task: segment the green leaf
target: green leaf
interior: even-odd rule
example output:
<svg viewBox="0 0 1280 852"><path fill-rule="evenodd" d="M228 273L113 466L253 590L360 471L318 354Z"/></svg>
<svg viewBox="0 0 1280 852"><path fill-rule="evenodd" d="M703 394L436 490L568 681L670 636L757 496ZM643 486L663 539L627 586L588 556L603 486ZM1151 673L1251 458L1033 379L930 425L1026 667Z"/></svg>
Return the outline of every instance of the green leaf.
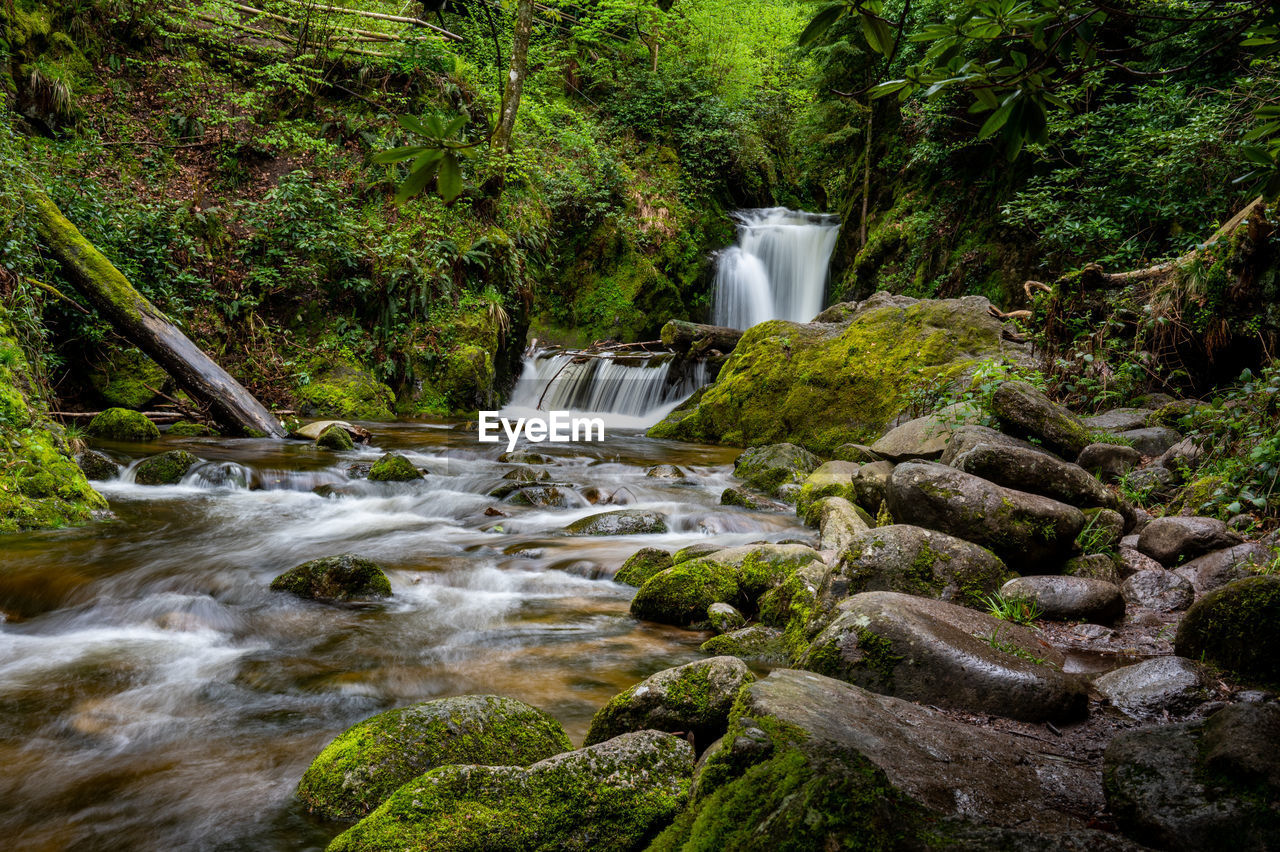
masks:
<svg viewBox="0 0 1280 852"><path fill-rule="evenodd" d="M894 40L891 30L885 21L873 15L865 13L859 17L860 26L869 45L874 51L886 56L892 52Z"/></svg>
<svg viewBox="0 0 1280 852"><path fill-rule="evenodd" d="M425 136L431 135L427 129L419 119L413 116L405 115L398 115L397 120L401 127L410 132Z"/></svg>
<svg viewBox="0 0 1280 852"><path fill-rule="evenodd" d="M409 176L398 188L395 198L398 203L402 203L415 196L422 190L436 173L437 167L435 162L430 162L423 167L411 172Z"/></svg>
<svg viewBox="0 0 1280 852"><path fill-rule="evenodd" d="M798 42L799 46L807 46L819 39L838 20L843 17L846 11L845 7L840 4L835 4L825 8L814 17L799 36Z"/></svg>
<svg viewBox="0 0 1280 852"><path fill-rule="evenodd" d="M461 194L463 185L460 167L457 159L451 151L442 157L439 164L438 181L437 189L442 199L449 203L453 201Z"/></svg>
<svg viewBox="0 0 1280 852"><path fill-rule="evenodd" d="M424 146L407 146L388 150L377 153L371 158L373 163L384 164L399 162L413 158L419 155L423 152L430 149Z"/></svg>
<svg viewBox="0 0 1280 852"><path fill-rule="evenodd" d="M432 148L419 155L414 161L411 166L411 170L416 171L439 160L445 153L443 149L437 148Z"/></svg>
<svg viewBox="0 0 1280 852"><path fill-rule="evenodd" d="M978 139L983 140L989 138L1000 130L1008 122L1013 110L1014 102L1006 100L1005 104L996 109L979 130Z"/></svg>

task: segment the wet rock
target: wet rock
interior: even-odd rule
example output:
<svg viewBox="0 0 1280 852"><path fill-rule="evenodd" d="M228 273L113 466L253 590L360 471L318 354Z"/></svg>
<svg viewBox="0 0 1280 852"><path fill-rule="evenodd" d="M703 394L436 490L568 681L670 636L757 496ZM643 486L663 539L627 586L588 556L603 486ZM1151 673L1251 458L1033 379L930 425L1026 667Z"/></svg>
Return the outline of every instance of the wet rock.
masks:
<svg viewBox="0 0 1280 852"><path fill-rule="evenodd" d="M1191 438L1185 438L1176 443L1162 454L1158 461L1159 465L1173 472L1184 480L1198 467L1204 451Z"/></svg>
<svg viewBox="0 0 1280 852"><path fill-rule="evenodd" d="M708 608L715 603L731 603L739 600L740 588L734 572L724 566L698 559L662 570L643 583L630 604L630 614L637 619L672 625L699 627L706 624Z"/></svg>
<svg viewBox="0 0 1280 852"><path fill-rule="evenodd" d="M328 602L343 602L385 598L392 594L391 586L382 568L377 563L349 554L320 558L303 563L276 577L270 584L271 590L286 592L302 598Z"/></svg>
<svg viewBox="0 0 1280 852"><path fill-rule="evenodd" d="M1174 567L1214 551L1242 544L1242 538L1218 519L1203 517L1164 517L1153 520L1140 534L1138 549L1166 567Z"/></svg>
<svg viewBox="0 0 1280 852"><path fill-rule="evenodd" d="M890 461L899 462L916 459L936 460L941 457L951 438L954 429L965 421L974 419L978 412L972 407L962 403L945 408L939 412L910 420L894 428L872 444L872 451Z"/></svg>
<svg viewBox="0 0 1280 852"><path fill-rule="evenodd" d="M800 483L823 463L818 457L798 446L788 443L784 443L752 448L741 454L735 462L734 474L749 485L771 495L778 495L780 486L790 483Z"/></svg>
<svg viewBox="0 0 1280 852"><path fill-rule="evenodd" d="M1237 580L1205 595L1189 609L1179 627L1175 640L1175 650L1181 656L1211 662L1242 677L1272 682L1280 681L1280 576L1270 575Z"/></svg>
<svg viewBox="0 0 1280 852"><path fill-rule="evenodd" d="M628 558L618 570L614 577L615 582L638 587L642 585L651 577L674 564L671 554L667 551L656 548L642 548Z"/></svg>
<svg viewBox="0 0 1280 852"><path fill-rule="evenodd" d="M1270 549L1255 543L1245 543L1212 552L1194 559L1176 569L1176 573L1190 581L1197 595L1205 594L1235 580L1255 576L1275 559L1275 555Z"/></svg>
<svg viewBox="0 0 1280 852"><path fill-rule="evenodd" d="M509 471L503 475L503 479L522 484L530 483L545 482L551 479L550 472L545 470L538 469L528 466L520 466Z"/></svg>
<svg viewBox="0 0 1280 852"><path fill-rule="evenodd" d="M1154 410L1146 408L1116 408L1095 416L1083 418L1083 422L1090 430L1114 433L1145 427Z"/></svg>
<svg viewBox="0 0 1280 852"><path fill-rule="evenodd" d="M1114 558L1107 554L1087 554L1067 560L1063 565L1062 571L1063 575L1105 582L1118 587L1122 581L1120 573Z"/></svg>
<svg viewBox="0 0 1280 852"><path fill-rule="evenodd" d="M740 488L730 487L721 492L720 505L737 506L749 509L761 509L768 508L769 504L765 501Z"/></svg>
<svg viewBox="0 0 1280 852"><path fill-rule="evenodd" d="M843 553L836 567L825 576L819 595L814 619L823 621L831 615L840 601L854 594L871 591L896 591L984 609L984 598L998 589L1012 573L1000 559L982 547L940 532L910 525L893 525L868 530L859 534Z"/></svg>
<svg viewBox="0 0 1280 852"><path fill-rule="evenodd" d="M989 427L976 424L968 424L957 427L952 433L947 445L939 461L944 464L952 465L955 459L966 452L981 444L1019 448L1047 452L1044 448Z"/></svg>
<svg viewBox="0 0 1280 852"><path fill-rule="evenodd" d="M574 535L610 536L667 533L668 529L665 516L655 511L634 509L636 510L616 510L587 516L571 523L564 528L567 533Z"/></svg>
<svg viewBox="0 0 1280 852"><path fill-rule="evenodd" d="M851 485L854 495L853 502L864 510L873 515L878 513L885 500L887 482L895 467L892 462L881 461L862 465L851 477Z"/></svg>
<svg viewBox="0 0 1280 852"><path fill-rule="evenodd" d="M955 458L951 466L1002 486L1024 492L1042 495L1079 508L1100 507L1115 508L1118 500L1101 482L1078 465L1065 462L1048 453L1038 450L985 444L981 444Z"/></svg>
<svg viewBox="0 0 1280 852"><path fill-rule="evenodd" d="M334 424L325 429L316 439L315 443L318 448L334 451L354 450L354 442L348 431L340 425Z"/></svg>
<svg viewBox="0 0 1280 852"><path fill-rule="evenodd" d="M200 463L198 458L184 450L171 450L145 459L139 463L134 472L135 480L138 484L155 486L177 484L191 468Z"/></svg>
<svg viewBox="0 0 1280 852"><path fill-rule="evenodd" d="M388 849L429 849L435 852L475 852L479 850L564 850L568 852L639 849L659 830L670 822L686 803L694 764L693 750L685 740L654 730L624 735L601 744L561 754L524 768L470 765L440 767L409 782L395 792L381 808L333 841L327 852L381 852Z"/></svg>
<svg viewBox="0 0 1280 852"><path fill-rule="evenodd" d="M1151 457L1159 457L1184 438L1177 430L1166 427L1158 426L1137 429L1127 430L1116 433L1116 437L1127 443L1144 456Z"/></svg>
<svg viewBox="0 0 1280 852"><path fill-rule="evenodd" d="M373 465L367 462L358 462L346 466L346 473L349 478L354 480L359 479L367 479Z"/></svg>
<svg viewBox="0 0 1280 852"><path fill-rule="evenodd" d="M173 437L217 437L221 433L206 424L183 420L172 424L166 431L167 435Z"/></svg>
<svg viewBox="0 0 1280 852"><path fill-rule="evenodd" d="M829 551L840 552L850 545L857 536L872 527L865 512L844 498L838 497L826 497L814 504L805 522L815 521L820 531L820 540L819 549Z"/></svg>
<svg viewBox="0 0 1280 852"><path fill-rule="evenodd" d="M722 546L707 542L693 544L679 549L672 555L672 564L677 564L712 554L724 549Z"/></svg>
<svg viewBox="0 0 1280 852"><path fill-rule="evenodd" d="M1021 598L1033 601L1038 605L1044 618L1061 621L1081 620L1109 624L1122 618L1125 611L1125 602L1120 589L1114 584L1100 580L1076 576L1050 575L1016 577L1005 584L999 592L1006 598Z"/></svg>
<svg viewBox="0 0 1280 852"><path fill-rule="evenodd" d="M1177 477L1170 471L1156 464L1130 472L1125 478L1125 483L1130 490L1145 496L1145 501L1169 501L1177 491Z"/></svg>
<svg viewBox="0 0 1280 852"><path fill-rule="evenodd" d="M1273 804L1280 799L1280 752L1274 745L1280 738L1280 706L1237 704L1222 709L1206 720L1121 732L1109 744L1104 755L1104 785L1109 807L1124 833L1152 847L1180 852L1199 852L1211 849L1268 850L1280 832L1280 814Z"/></svg>
<svg viewBox="0 0 1280 852"><path fill-rule="evenodd" d="M1087 446L1082 450L1077 460L1079 466L1092 473L1104 482L1116 482L1142 463L1142 454L1137 450L1127 445L1095 443Z"/></svg>
<svg viewBox="0 0 1280 852"><path fill-rule="evenodd" d="M1084 509L1085 525L1077 539L1077 547L1085 553L1111 552L1117 548L1123 535L1126 523L1124 517L1116 510L1101 508Z"/></svg>
<svg viewBox="0 0 1280 852"><path fill-rule="evenodd" d="M723 735L727 727L729 712L741 687L756 680L743 661L733 656L718 656L656 673L615 697L593 717L583 745L590 746L630 732L652 730L692 735L695 749L701 750Z"/></svg>
<svg viewBox="0 0 1280 852"><path fill-rule="evenodd" d="M374 463L369 472L368 480L378 482L402 482L413 481L422 479L422 475L414 465L404 456L396 453L386 453Z"/></svg>
<svg viewBox="0 0 1280 852"><path fill-rule="evenodd" d="M1089 429L1078 416L1050 400L1042 393L1026 382L1003 382L992 395L991 408L1004 431L1017 437L1036 440L1052 451L1069 460L1074 460L1091 441Z"/></svg>
<svg viewBox="0 0 1280 852"><path fill-rule="evenodd" d="M989 548L1015 571L1060 562L1070 550L1084 523L1084 517L1079 509L1049 498L1009 489L944 465L924 462L909 462L897 466L888 481L885 496L895 521L938 530Z"/></svg>
<svg viewBox="0 0 1280 852"><path fill-rule="evenodd" d="M1094 688L1115 707L1128 716L1138 719L1150 719L1160 717L1166 712L1177 715L1189 712L1209 697L1209 681L1203 666L1191 660L1173 656L1162 656L1124 667L1102 675L1093 681Z"/></svg>
<svg viewBox="0 0 1280 852"><path fill-rule="evenodd" d="M109 408L93 418L84 431L91 437L106 440L129 442L147 442L160 439L159 429L149 419L139 412L121 408Z"/></svg>
<svg viewBox="0 0 1280 852"><path fill-rule="evenodd" d="M677 466L670 464L660 464L649 467L646 471L646 476L652 478L679 480L683 480L688 477L683 470Z"/></svg>
<svg viewBox="0 0 1280 852"><path fill-rule="evenodd" d="M580 504L572 492L550 484L541 485L527 485L516 490L507 498L506 502L512 505L519 505L548 508L570 508Z"/></svg>
<svg viewBox="0 0 1280 852"><path fill-rule="evenodd" d="M778 629L761 625L753 625L716 636L703 643L700 649L703 653L715 655L727 655L748 661L771 666L784 665L788 662L788 651L783 631Z"/></svg>
<svg viewBox="0 0 1280 852"><path fill-rule="evenodd" d="M833 460L837 460L863 464L883 460L869 446L853 443L846 443L835 447L831 454Z"/></svg>
<svg viewBox="0 0 1280 852"><path fill-rule="evenodd" d="M90 385L108 406L116 406L127 409L142 410L164 393L172 392L175 383L167 372L141 351L131 348L121 348L102 353L92 353L89 358L90 366L87 377Z"/></svg>
<svg viewBox="0 0 1280 852"><path fill-rule="evenodd" d="M1078 819L1061 811L1063 792L1097 787L1088 770L1058 756L1051 744L1029 750L1009 734L956 722L935 711L808 672L779 670L744 688L725 737L704 756L695 784L698 795L689 811L659 838L650 849L764 850L887 849L1042 850L1092 850L1137 848L1086 830Z"/></svg>
<svg viewBox="0 0 1280 852"><path fill-rule="evenodd" d="M320 753L302 777L297 794L310 811L328 820L358 820L379 806L402 784L436 767L452 764L487 764L497 766L525 766L573 748L561 725L544 712L514 699L489 695L469 695L428 701L380 713L349 728Z"/></svg>
<svg viewBox="0 0 1280 852"><path fill-rule="evenodd" d="M852 477L859 470L860 465L842 461L830 461L822 464L807 477L802 484L796 501L796 514L800 517L805 517L815 502L829 496L835 496L853 499L857 497L852 484Z"/></svg>
<svg viewBox="0 0 1280 852"><path fill-rule="evenodd" d="M117 478L121 468L117 463L103 453L93 450L83 450L75 458L77 464L88 480L95 481L105 481Z"/></svg>
<svg viewBox="0 0 1280 852"><path fill-rule="evenodd" d="M1162 570L1163 565L1132 547L1122 546L1118 552L1117 563L1121 576L1126 578L1141 571L1154 570ZM1134 543L1135 547L1137 536L1133 536Z"/></svg>
<svg viewBox="0 0 1280 852"><path fill-rule="evenodd" d="M1088 698L1079 679L1061 672L1063 657L1029 630L962 606L894 592L867 592L847 599L838 606L835 619L816 637L801 662L801 667L901 698L973 712L992 713L1026 721L1063 720L1084 716Z"/></svg>
<svg viewBox="0 0 1280 852"><path fill-rule="evenodd" d="M1122 584L1122 591L1127 602L1132 605L1143 607L1160 612L1171 612L1185 609L1193 603L1195 595L1191 582L1184 577L1162 568L1156 568L1137 572L1128 577Z"/></svg>
<svg viewBox="0 0 1280 852"><path fill-rule="evenodd" d="M518 451L505 452L499 456L498 461L504 463L527 465L544 465L551 464L555 461L552 457L542 454L534 452L516 450Z"/></svg>
<svg viewBox="0 0 1280 852"><path fill-rule="evenodd" d="M290 438L316 441L326 430L337 425L349 433L355 443L368 443L372 434L367 430L344 420L327 419L329 420L316 420L291 430L289 434Z"/></svg>
<svg viewBox="0 0 1280 852"><path fill-rule="evenodd" d="M746 619L741 612L731 605L726 603L714 603L708 608L707 617L713 631L719 634L729 633L745 626Z"/></svg>
<svg viewBox="0 0 1280 852"><path fill-rule="evenodd" d="M765 592L778 586L796 569L809 565L825 566L819 553L807 545L794 543L751 545L722 549L701 559L732 571L746 600L753 602Z"/></svg>

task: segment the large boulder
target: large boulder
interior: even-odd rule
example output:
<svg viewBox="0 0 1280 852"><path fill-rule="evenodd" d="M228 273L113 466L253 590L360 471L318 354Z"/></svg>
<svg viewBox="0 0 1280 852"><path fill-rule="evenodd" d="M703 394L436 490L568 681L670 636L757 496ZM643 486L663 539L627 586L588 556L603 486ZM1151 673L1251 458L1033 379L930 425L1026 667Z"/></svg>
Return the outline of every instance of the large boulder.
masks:
<svg viewBox="0 0 1280 852"><path fill-rule="evenodd" d="M782 486L793 483L801 483L822 464L821 459L801 447L788 443L782 443L748 449L735 460L734 474L749 485L771 495L776 495Z"/></svg>
<svg viewBox="0 0 1280 852"><path fill-rule="evenodd" d="M733 656L717 656L656 673L616 696L593 717L583 745L590 746L626 733L650 729L691 735L695 749L703 750L726 731L730 708L742 686L753 681L755 677L741 660Z"/></svg>
<svg viewBox="0 0 1280 852"><path fill-rule="evenodd" d="M657 548L642 548L627 559L615 574L614 580L619 583L637 587L641 586L651 577L674 564L671 554L667 551Z"/></svg>
<svg viewBox="0 0 1280 852"><path fill-rule="evenodd" d="M684 850L881 850L899 849L1116 850L1137 848L1090 829L1071 810L1088 815L1102 804L1089 766L1068 758L1052 743L1038 742L1033 750L1011 734L958 722L937 711L808 672L776 670L743 690L725 738L704 756L695 784L696 798L690 809L651 845L652 852ZM1064 790L1084 800L1064 801Z"/></svg>
<svg viewBox="0 0 1280 852"><path fill-rule="evenodd" d="M937 463L909 462L897 466L889 478L886 491L888 506L896 522L936 529L988 548L1016 570L1041 568L1061 562L1071 551L1075 539L1084 525L1084 517L1079 509L1049 498L1005 488L973 475Z"/></svg>
<svg viewBox="0 0 1280 852"><path fill-rule="evenodd" d="M478 764L502 766L526 766L573 748L561 725L544 712L514 699L489 695L468 695L427 701L378 714L359 723L342 733L314 759L298 786L298 796L309 810L325 819L350 820L362 818L385 801L401 785L434 768L451 764Z"/></svg>
<svg viewBox="0 0 1280 852"><path fill-rule="evenodd" d="M1131 446L1145 457L1159 457L1183 439L1182 435L1174 429L1160 426L1155 426L1116 432L1116 437Z"/></svg>
<svg viewBox="0 0 1280 852"><path fill-rule="evenodd" d="M199 464L200 460L192 454L182 450L171 450L147 458L140 462L134 471L134 479L138 484L155 486L177 484L193 466Z"/></svg>
<svg viewBox="0 0 1280 852"><path fill-rule="evenodd" d="M318 448L334 451L346 451L354 449L354 441L349 431L337 422L327 428L315 439L315 443Z"/></svg>
<svg viewBox="0 0 1280 852"><path fill-rule="evenodd" d="M956 468L1008 488L1048 497L1081 508L1101 507L1113 508L1119 504L1117 498L1102 482L1078 465L1066 462L1048 453L1038 450L996 445L981 444L957 457L951 464Z"/></svg>
<svg viewBox="0 0 1280 852"><path fill-rule="evenodd" d="M674 411L649 431L650 436L747 446L789 441L820 453L849 442L863 442L879 434L903 411L908 393L923 383L954 381L973 369L980 360L1020 353L1024 348L1002 340L1002 324L988 313L989 302L981 297L928 301L873 299L840 324L804 324L778 320L761 323L746 331L716 380L694 405Z"/></svg>
<svg viewBox="0 0 1280 852"><path fill-rule="evenodd" d="M406 482L420 480L422 476L418 469L403 455L396 453L386 453L373 464L368 474L368 480L378 482Z"/></svg>
<svg viewBox="0 0 1280 852"><path fill-rule="evenodd" d="M814 617L820 624L830 617L838 603L851 595L869 591L893 591L933 598L985 610L985 598L995 592L1011 574L1003 561L982 547L946 534L916 526L901 524L867 530L859 534L842 554L838 563L826 576L822 584Z"/></svg>
<svg viewBox="0 0 1280 852"><path fill-rule="evenodd" d="M698 559L676 565L658 572L643 583L631 601L630 614L637 619L681 626L705 626L708 622L708 607L717 602L740 603L740 588L735 572L726 566Z"/></svg>
<svg viewBox="0 0 1280 852"><path fill-rule="evenodd" d="M814 504L821 499L831 496L857 499L852 483L853 476L862 465L838 460L823 463L810 474L802 483L796 501L796 512L798 516L805 517Z"/></svg>
<svg viewBox="0 0 1280 852"><path fill-rule="evenodd" d="M1245 543L1209 553L1191 560L1176 569L1176 573L1190 581L1197 594L1205 594L1235 580L1255 576L1275 560L1276 554L1271 549L1256 543Z"/></svg>
<svg viewBox="0 0 1280 852"><path fill-rule="evenodd" d="M991 410L1005 431L1017 437L1038 441L1052 451L1073 461L1091 441L1091 431L1078 416L1053 401L1026 382L1006 381L996 388L991 400Z"/></svg>
<svg viewBox="0 0 1280 852"><path fill-rule="evenodd" d="M1125 600L1130 604L1154 610L1158 612L1171 612L1185 609L1193 603L1195 595L1191 582L1179 574L1160 568L1137 571L1125 579L1121 587Z"/></svg>
<svg viewBox="0 0 1280 852"><path fill-rule="evenodd" d="M139 412L117 407L108 409L95 416L86 428L86 433L91 437L106 440L129 442L146 442L160 439L159 429L145 416Z"/></svg>
<svg viewBox="0 0 1280 852"><path fill-rule="evenodd" d="M639 849L685 806L694 765L694 750L681 738L653 730L624 734L601 744L547 758L526 768L506 766L459 765L437 768L404 784L378 809L333 841L327 852L384 852L410 849L437 852L479 852L483 850L564 850L568 852Z"/></svg>
<svg viewBox="0 0 1280 852"><path fill-rule="evenodd" d="M1273 849L1280 832L1280 751L1280 705L1236 704L1223 709L1207 719L1122 732L1109 743L1104 756L1104 783L1109 809L1125 834L1151 847L1174 852L1200 852L1204 850L1234 850L1256 852Z"/></svg>
<svg viewBox="0 0 1280 852"><path fill-rule="evenodd" d="M1075 719L1085 715L1088 697L1080 680L1062 673L1063 656L1028 629L958 605L894 592L867 592L842 601L832 622L816 637L801 661L801 667L848 681L883 694L973 712L989 713L1027 721Z"/></svg>
<svg viewBox="0 0 1280 852"><path fill-rule="evenodd" d="M976 417L977 411L971 406L960 403L945 408L935 413L916 418L896 426L872 444L871 450L881 457L896 462L920 459L936 460L942 456L950 441L955 428L963 423Z"/></svg>
<svg viewBox="0 0 1280 852"><path fill-rule="evenodd" d="M1142 463L1142 454L1134 448L1124 445L1101 443L1093 443L1084 448L1077 459L1077 464L1105 482L1115 482Z"/></svg>
<svg viewBox="0 0 1280 852"><path fill-rule="evenodd" d="M668 529L665 516L658 512L650 510L635 509L633 510L618 510L590 515L573 522L565 527L565 532L574 535L609 536L667 533Z"/></svg>
<svg viewBox="0 0 1280 852"><path fill-rule="evenodd" d="M762 625L753 625L712 637L700 646L701 652L713 655L726 655L769 666L785 665L789 659L788 647L783 630Z"/></svg>
<svg viewBox="0 0 1280 852"><path fill-rule="evenodd" d="M854 496L852 501L862 509L873 515L878 515L885 501L887 482L895 467L894 463L886 461L878 461L862 465L851 477L851 486Z"/></svg>
<svg viewBox="0 0 1280 852"><path fill-rule="evenodd" d="M318 359L310 365L309 373L310 381L298 387L295 392L298 399L298 410L305 416L337 418L348 420L392 420L395 401L394 392L371 373L354 364L339 361L327 363Z"/></svg>
<svg viewBox="0 0 1280 852"><path fill-rule="evenodd" d="M392 594L390 583L382 569L377 563L349 554L310 560L294 567L275 578L270 585L271 590L286 592L302 598L328 602L360 601L387 597Z"/></svg>
<svg viewBox="0 0 1280 852"><path fill-rule="evenodd" d="M1001 588L1000 593L1005 598L1018 598L1034 602L1045 619L1067 621L1081 620L1097 623L1108 624L1123 618L1125 611L1125 601L1118 586L1112 583L1087 577L1059 575L1031 575L1012 579Z"/></svg>
<svg viewBox="0 0 1280 852"><path fill-rule="evenodd" d="M862 510L842 497L832 496L819 500L812 508L809 514L817 523L820 533L820 550L840 552L849 546L858 535L871 528Z"/></svg>
<svg viewBox="0 0 1280 852"><path fill-rule="evenodd" d="M1177 631L1175 642L1176 653L1189 658L1208 661L1243 677L1272 682L1280 681L1280 576L1270 575L1236 580L1202 597L1187 612Z"/></svg>
<svg viewBox="0 0 1280 852"><path fill-rule="evenodd" d="M117 478L121 469L120 465L103 453L93 450L85 450L79 453L74 459L86 478L91 481L105 481Z"/></svg>
<svg viewBox="0 0 1280 852"><path fill-rule="evenodd" d="M119 349L111 352L105 357L93 359L88 375L89 384L108 406L137 410L142 410L152 402L173 389L174 383L166 371L138 349Z"/></svg>
<svg viewBox="0 0 1280 852"><path fill-rule="evenodd" d="M1217 550L1233 547L1242 543L1242 538L1222 521L1214 518L1173 516L1155 519L1142 530L1138 543L1139 550L1167 567L1171 568Z"/></svg>
<svg viewBox="0 0 1280 852"><path fill-rule="evenodd" d="M1147 425L1154 411L1148 408L1117 408L1093 416L1082 418L1085 425L1092 430L1112 433L1141 428Z"/></svg>
<svg viewBox="0 0 1280 852"><path fill-rule="evenodd" d="M1116 708L1126 715L1139 719L1161 718L1165 713L1180 714L1186 713L1209 698L1209 677L1204 666L1194 661L1175 656L1159 656L1106 673L1093 680L1093 687Z"/></svg>
<svg viewBox="0 0 1280 852"><path fill-rule="evenodd" d="M957 457L981 444L994 445L1044 451L1044 448L989 427L977 424L968 424L957 427L952 433L945 449L939 460L941 463L951 465Z"/></svg>

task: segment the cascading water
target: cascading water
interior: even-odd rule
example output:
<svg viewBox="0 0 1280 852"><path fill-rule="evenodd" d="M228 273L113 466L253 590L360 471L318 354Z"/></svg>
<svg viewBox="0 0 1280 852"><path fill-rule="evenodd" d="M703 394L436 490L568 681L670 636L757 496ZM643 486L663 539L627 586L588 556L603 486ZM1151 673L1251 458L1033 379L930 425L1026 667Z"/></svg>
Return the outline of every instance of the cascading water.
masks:
<svg viewBox="0 0 1280 852"><path fill-rule="evenodd" d="M837 238L839 223L835 217L779 208L738 211L739 244L721 252L717 263L713 315L713 324L742 329L772 319L808 322L823 309L828 263Z"/></svg>
<svg viewBox="0 0 1280 852"><path fill-rule="evenodd" d="M593 355L555 350L540 350L526 357L523 372L505 412L516 415L560 410L603 415L607 426L615 428L643 428L655 423L707 381L707 364L702 361L685 362L678 367L674 358L662 357Z"/></svg>

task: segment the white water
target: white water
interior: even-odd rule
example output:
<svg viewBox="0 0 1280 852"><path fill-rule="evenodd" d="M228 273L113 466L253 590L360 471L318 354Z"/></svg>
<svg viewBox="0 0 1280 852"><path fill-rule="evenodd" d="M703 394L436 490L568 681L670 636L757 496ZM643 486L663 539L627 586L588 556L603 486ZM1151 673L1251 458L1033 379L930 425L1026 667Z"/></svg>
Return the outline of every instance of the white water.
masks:
<svg viewBox="0 0 1280 852"><path fill-rule="evenodd" d="M738 211L739 231L738 244L721 252L717 262L713 315L713 324L742 329L772 319L808 322L823 309L828 265L837 238L839 223L834 217L789 210L784 207Z"/></svg>
<svg viewBox="0 0 1280 852"><path fill-rule="evenodd" d="M635 356L579 358L573 353L542 350L526 357L522 375L504 412L505 416L541 416L552 409L602 416L608 429L643 429L656 423L706 382L706 364L700 361L689 364L685 375L672 375L673 359L640 359Z"/></svg>

